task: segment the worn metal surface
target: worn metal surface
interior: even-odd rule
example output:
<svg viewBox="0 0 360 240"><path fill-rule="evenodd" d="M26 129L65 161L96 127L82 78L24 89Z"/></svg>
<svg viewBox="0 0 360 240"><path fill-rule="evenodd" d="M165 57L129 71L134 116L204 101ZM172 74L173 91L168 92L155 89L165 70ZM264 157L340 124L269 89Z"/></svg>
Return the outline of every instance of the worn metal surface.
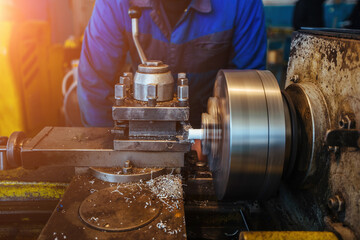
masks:
<svg viewBox="0 0 360 240"><path fill-rule="evenodd" d="M68 185L69 184L63 183L36 182L29 182L7 181L0 181L0 201L10 201L8 200L17 201L29 199L36 200L44 200L46 199L51 200L51 199L55 200L60 198L64 193Z"/></svg>
<svg viewBox="0 0 360 240"><path fill-rule="evenodd" d="M81 175L74 178L66 192L39 237L38 240L59 238L64 240L64 236L68 239L150 239L153 237L156 239L186 239L186 233L183 202L182 198L181 182L172 177L167 177L157 180L153 178L153 183L149 182L137 183L123 185L104 182L95 178L90 175ZM161 205L161 212L155 219L146 225L129 231L119 232L101 231L89 226L80 219L79 214L79 208L82 202L89 196L110 187L114 188L112 194L118 197L122 197L126 200L126 196L120 194L122 189L132 189L141 194L147 194L147 191L151 191L157 198ZM158 188L156 183L160 184L166 180L171 184L181 190L180 194L172 197L157 191L161 189L161 184ZM136 193L129 201L136 202L138 196ZM142 207L146 209L148 205L145 203ZM101 222L101 215L97 221Z"/></svg>
<svg viewBox="0 0 360 240"><path fill-rule="evenodd" d="M161 203L151 191L143 189L140 192L140 188L132 189L129 187L124 186L122 187L111 187L100 190L88 196L81 204L79 210L79 214L81 218L85 223L94 228L99 230L116 232L125 231L130 231L144 226L150 223L160 214L162 207Z"/></svg>
<svg viewBox="0 0 360 240"><path fill-rule="evenodd" d="M172 136L176 135L177 131L176 126L176 122L174 121L129 121L129 136L137 137L148 136L158 136L162 137L171 135Z"/></svg>
<svg viewBox="0 0 360 240"><path fill-rule="evenodd" d="M291 48L291 55L288 67L288 72L286 86L293 84L291 81L297 75L300 82L296 83L300 85L307 84L311 84L317 88L322 94L328 110L329 125L327 130L335 129L339 128L339 118L346 113L353 113L356 122L360 122L360 59L359 55L360 49L360 41L355 37L348 37L352 34L328 34L324 33L313 35L304 31L303 33L295 33ZM303 203L298 199L293 199L302 206L306 206L304 201L313 201L313 206L308 214L316 213L318 219L316 224L323 225L323 217L329 215L334 218L335 222L343 223L356 234L357 238L360 238L360 207L359 203L360 195L360 178L359 174L360 164L360 152L351 148L341 148L339 154L334 154L323 152L314 158L317 169L322 169L321 176L322 180L314 183L316 186L302 193L305 197ZM334 214L330 212L324 206L328 198L336 194L340 194L344 197L345 207L343 214ZM315 128L325 127L327 125L315 124ZM319 105L314 105L316 112ZM320 135L318 141L321 142Z"/></svg>
<svg viewBox="0 0 360 240"><path fill-rule="evenodd" d="M296 186L309 187L317 183L317 179L321 176L322 167L318 166L316 159L324 158L324 151L326 151L326 147L324 144L326 132L330 125L328 108L321 91L314 84L307 82L293 84L287 87L285 91L288 93L295 107L297 115L299 128L300 127L299 150L297 154L293 174L292 172L291 180Z"/></svg>
<svg viewBox="0 0 360 240"><path fill-rule="evenodd" d="M25 143L22 148L21 157L22 163L24 168L35 168L41 166L78 166L115 167L122 166L129 159L135 167L182 167L184 163L184 152L161 152L147 151L137 152L133 150L121 151L113 150L113 137L110 128L83 128L49 127L45 127L40 133L30 140Z"/></svg>
<svg viewBox="0 0 360 240"><path fill-rule="evenodd" d="M183 141L168 139L164 139L162 140L158 138L159 139L135 139L131 140L121 139L115 139L114 142L114 149L116 150L131 151L138 151L159 152L182 152L184 153L189 151L191 146L192 145L188 142Z"/></svg>
<svg viewBox="0 0 360 240"><path fill-rule="evenodd" d="M91 174L95 177L101 180L108 182L123 183L140 181L141 180L143 181L151 179L159 176L165 174L166 170L165 168L131 168L131 172L129 173L124 173L124 172L123 168L95 168L91 167L90 170Z"/></svg>
<svg viewBox="0 0 360 240"><path fill-rule="evenodd" d="M112 106L112 116L113 120L118 121L124 121L128 120L139 121L189 121L189 106L181 106L175 97L172 101L164 102L158 102L156 107L151 107L147 106L147 103L129 99L126 99L123 106Z"/></svg>

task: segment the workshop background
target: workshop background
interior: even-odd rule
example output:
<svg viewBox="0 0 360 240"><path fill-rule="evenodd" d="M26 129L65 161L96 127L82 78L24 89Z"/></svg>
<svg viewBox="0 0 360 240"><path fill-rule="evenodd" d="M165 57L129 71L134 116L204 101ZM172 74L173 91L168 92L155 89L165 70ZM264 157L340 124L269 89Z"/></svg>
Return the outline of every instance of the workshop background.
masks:
<svg viewBox="0 0 360 240"><path fill-rule="evenodd" d="M6 136L15 131L24 131L30 136L41 130L44 126L81 126L81 121L76 103L76 74L77 62L81 49L81 41L84 30L90 17L95 0L38 0L34 1L22 0L0 0L0 69L1 75L0 106L0 135ZM265 12L268 35L268 51L267 68L272 71L277 78L280 86L284 86L285 76L291 41L293 12L296 0L264 0ZM347 19L355 6L356 0L334 0L325 2L324 7L325 28L341 28L347 24Z"/></svg>

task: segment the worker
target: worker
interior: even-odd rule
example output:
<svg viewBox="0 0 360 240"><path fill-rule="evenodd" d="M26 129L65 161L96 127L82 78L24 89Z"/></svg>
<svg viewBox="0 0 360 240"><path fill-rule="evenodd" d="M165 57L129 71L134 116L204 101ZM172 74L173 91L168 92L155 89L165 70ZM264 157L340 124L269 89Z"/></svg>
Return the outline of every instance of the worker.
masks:
<svg viewBox="0 0 360 240"><path fill-rule="evenodd" d="M113 103L114 86L129 52L134 72L141 62L132 39L131 28L131 20L128 14L128 8L135 6L142 10L142 15L139 20L139 36L140 42L148 59L160 60L169 65L173 75L184 71L189 79L189 88L190 122L194 128L200 127L201 113L206 110L207 100L212 94L213 86L218 70L227 68L244 69L265 69L266 54L266 34L262 0L129 0L97 0L89 23L85 32L79 68L78 98L84 126L113 126L111 111Z"/></svg>

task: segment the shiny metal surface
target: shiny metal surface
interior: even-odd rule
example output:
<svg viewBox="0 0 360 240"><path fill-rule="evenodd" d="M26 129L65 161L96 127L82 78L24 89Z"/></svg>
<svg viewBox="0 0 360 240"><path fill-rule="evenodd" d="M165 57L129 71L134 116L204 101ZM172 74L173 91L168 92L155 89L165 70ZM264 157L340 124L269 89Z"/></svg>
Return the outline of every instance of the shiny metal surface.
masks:
<svg viewBox="0 0 360 240"><path fill-rule="evenodd" d="M261 199L269 197L277 188L281 179L283 168L285 155L286 133L284 107L280 90L274 77L269 71L242 71L224 70L219 72L216 81L214 91L214 97L218 98L219 106L219 111L222 133L221 145L218 156L210 159L215 182L214 182L217 195L219 199L227 198L234 199Z"/></svg>
<svg viewBox="0 0 360 240"><path fill-rule="evenodd" d="M172 76L170 71L163 73L144 73L137 71L134 78L134 99L142 101L148 101L148 85L152 84L157 86L157 101L169 101L173 99L174 95L174 80Z"/></svg>
<svg viewBox="0 0 360 240"><path fill-rule="evenodd" d="M133 40L135 44L137 50L142 63L145 64L147 60L147 59L143 50L141 46L138 38L139 34L138 23L139 19L137 18L132 18L132 32Z"/></svg>
<svg viewBox="0 0 360 240"><path fill-rule="evenodd" d="M143 181L152 179L166 173L165 168L132 168L132 173L128 174L124 174L122 168L103 168L89 167L90 171L93 176L101 180L108 182L121 183L134 182L138 181L143 180Z"/></svg>

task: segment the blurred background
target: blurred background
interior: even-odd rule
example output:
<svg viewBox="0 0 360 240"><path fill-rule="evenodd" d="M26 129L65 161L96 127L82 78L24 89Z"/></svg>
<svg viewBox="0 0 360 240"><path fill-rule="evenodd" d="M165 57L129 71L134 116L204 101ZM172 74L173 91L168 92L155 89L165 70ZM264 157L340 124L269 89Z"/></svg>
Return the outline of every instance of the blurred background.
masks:
<svg viewBox="0 0 360 240"><path fill-rule="evenodd" d="M29 137L38 132L45 126L81 126L76 93L77 67L81 49L82 36L91 15L95 0L0 0L0 125L0 136L6 136L15 131L25 131ZM278 80L279 84L283 87L289 53L291 38L294 28L305 27L350 28L358 28L357 23L360 12L356 0L334 0L330 1L318 0L263 0L265 8L268 42L267 68L273 72Z"/></svg>

